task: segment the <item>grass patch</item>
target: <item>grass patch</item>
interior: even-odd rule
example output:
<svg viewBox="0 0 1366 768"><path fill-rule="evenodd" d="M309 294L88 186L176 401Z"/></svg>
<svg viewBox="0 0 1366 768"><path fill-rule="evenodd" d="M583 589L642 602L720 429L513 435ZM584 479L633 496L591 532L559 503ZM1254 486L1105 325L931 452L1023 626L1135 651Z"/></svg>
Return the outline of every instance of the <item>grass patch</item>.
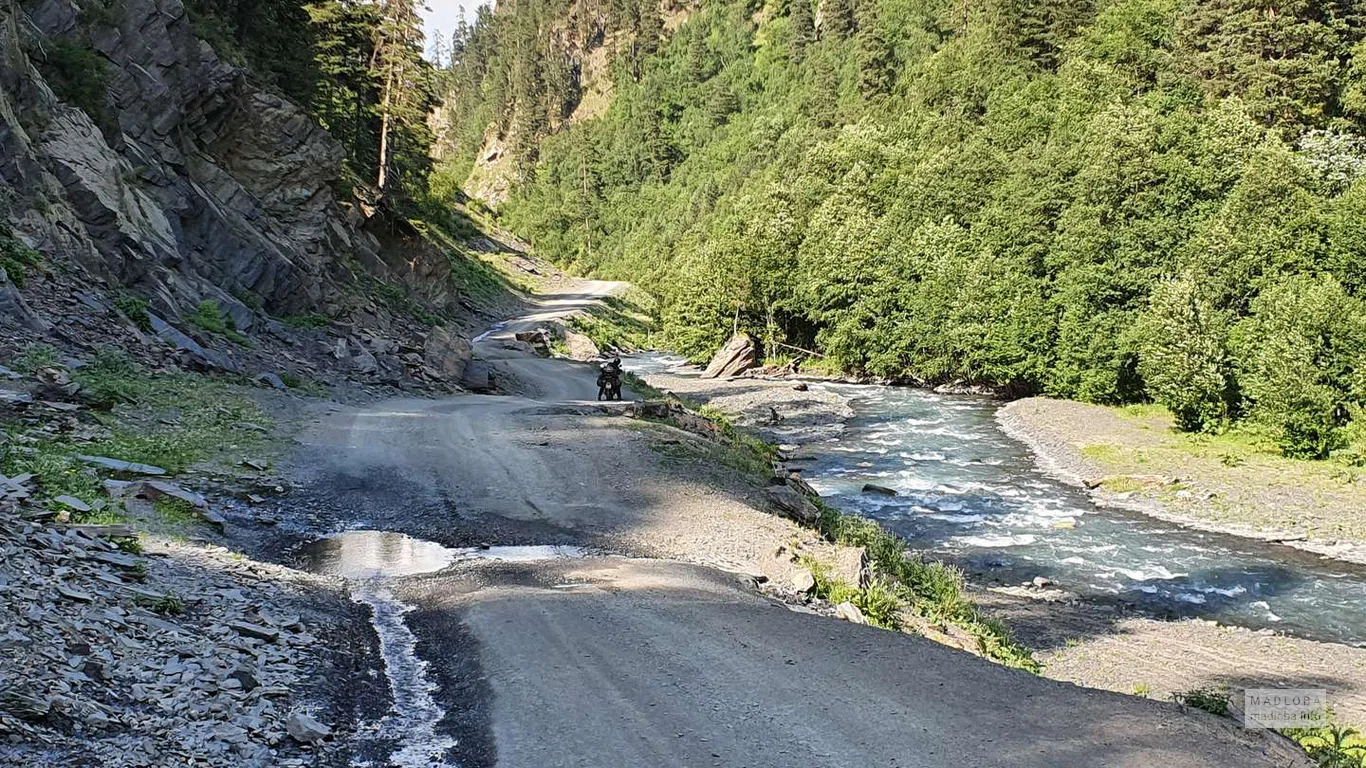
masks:
<svg viewBox="0 0 1366 768"><path fill-rule="evenodd" d="M888 621L898 610L907 610L938 624L951 624L961 628L974 637L982 654L1005 665L1038 674L1042 669L1030 650L1016 643L1003 623L985 617L966 593L965 579L961 571L945 563L907 555L905 542L870 519L841 512L828 504L817 500L821 513L818 528L828 539L844 545L863 547L878 577L875 593L858 597L879 615L879 621ZM851 599L867 615L872 618L860 603ZM895 608L887 604L888 598L895 603Z"/></svg>
<svg viewBox="0 0 1366 768"><path fill-rule="evenodd" d="M645 379L630 371L623 372L623 381L627 388L639 395L650 400L666 400L671 399L665 392L649 384Z"/></svg>
<svg viewBox="0 0 1366 768"><path fill-rule="evenodd" d="M223 380L191 374L150 377L114 372L93 364L80 372L130 400L98 416L113 436L89 445L76 445L53 439L39 444L31 454L10 442L0 448L0 465L9 476L30 471L41 480L44 496L70 495L92 504L104 496L99 474L73 457L77 454L91 454L163 467L173 474L183 472L195 464L220 458L238 459L244 453L258 453L269 447L272 421L251 399ZM266 427L266 435L239 429L244 422ZM123 366L122 360L109 367Z"/></svg>
<svg viewBox="0 0 1366 768"><path fill-rule="evenodd" d="M1229 692L1225 689L1203 688L1199 688L1174 694L1172 699L1182 705L1206 711L1219 716L1227 716L1231 710L1231 701Z"/></svg>
<svg viewBox="0 0 1366 768"><path fill-rule="evenodd" d="M1141 490L1145 487L1144 483L1137 479L1129 476L1106 477L1100 484L1106 491L1117 494L1136 492Z"/></svg>
<svg viewBox="0 0 1366 768"><path fill-rule="evenodd" d="M328 327L331 323L331 319L324 315L314 312L301 314L281 318L281 322L288 327L298 329L316 329Z"/></svg>
<svg viewBox="0 0 1366 768"><path fill-rule="evenodd" d="M1086 458L1104 464L1119 464L1123 459L1123 453L1118 447L1108 444L1098 443L1082 446L1081 453Z"/></svg>
<svg viewBox="0 0 1366 768"><path fill-rule="evenodd" d="M0 219L0 265L14 284L22 287L30 273L41 271L44 263L41 254L23 243L15 237L9 223Z"/></svg>
<svg viewBox="0 0 1366 768"><path fill-rule="evenodd" d="M126 316L143 332L151 332L152 328L149 310L149 303L147 299L128 293L123 293L115 298L115 307Z"/></svg>
<svg viewBox="0 0 1366 768"><path fill-rule="evenodd" d="M1162 405L1151 403L1136 403L1119 407L1118 411L1122 416L1132 419L1138 419L1147 420L1156 418L1171 419L1171 412Z"/></svg>
<svg viewBox="0 0 1366 768"><path fill-rule="evenodd" d="M13 360L11 366L17 372L28 375L33 375L40 369L50 367L62 367L62 360L55 347L45 343L36 342L28 345L24 351Z"/></svg>
<svg viewBox="0 0 1366 768"><path fill-rule="evenodd" d="M190 323L208 332L220 335L242 346L251 346L250 339L239 331L228 316L220 307L217 301L211 300L204 300L190 313L185 317Z"/></svg>
<svg viewBox="0 0 1366 768"><path fill-rule="evenodd" d="M109 409L119 404L136 403L145 397L149 389L147 377L132 356L123 351L110 348L104 348L98 351L91 362L76 371L73 377L82 387L95 405Z"/></svg>
<svg viewBox="0 0 1366 768"><path fill-rule="evenodd" d="M739 430L727 414L711 406L703 406L697 413L717 426L720 434L728 443L734 458L733 466L749 475L758 477L760 482L766 482L772 474L774 461L777 455L777 447L759 438Z"/></svg>
<svg viewBox="0 0 1366 768"><path fill-rule="evenodd" d="M190 526L198 523L199 517L193 505L181 499L163 497L155 501L153 505L155 510L162 519L169 523L179 526Z"/></svg>
<svg viewBox="0 0 1366 768"><path fill-rule="evenodd" d="M70 453L51 443L37 445L32 453L21 451L10 443L6 443L0 456L0 467L5 475L12 476L28 473L33 474L39 481L39 498L48 498L69 495L92 505L102 500L104 494L100 478L93 469L74 459Z"/></svg>

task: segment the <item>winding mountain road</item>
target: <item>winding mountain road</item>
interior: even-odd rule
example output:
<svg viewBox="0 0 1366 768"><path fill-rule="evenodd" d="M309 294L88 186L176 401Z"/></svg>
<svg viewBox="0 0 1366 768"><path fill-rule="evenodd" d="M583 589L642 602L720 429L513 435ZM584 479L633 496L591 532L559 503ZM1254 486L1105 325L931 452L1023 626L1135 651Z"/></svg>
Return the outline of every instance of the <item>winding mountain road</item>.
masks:
<svg viewBox="0 0 1366 768"><path fill-rule="evenodd" d="M621 290L621 284L583 282L544 298L540 308L480 340L475 348L520 395L393 401L339 412L305 435L297 466L313 488L328 488L338 524L401 532L446 544L576 544L629 555L523 562L474 562L394 581L394 594L415 608L407 617L446 714L441 726L458 740L449 765L518 768L913 766L927 768L1108 766L1251 767L1295 765L1262 739L1212 716L1142 699L1072 686L1014 671L924 639L793 611L757 593L743 574L780 544L806 533L751 506L755 490L727 476L684 471L657 450L681 440L597 412L592 366L531 356L502 347L512 334Z"/></svg>

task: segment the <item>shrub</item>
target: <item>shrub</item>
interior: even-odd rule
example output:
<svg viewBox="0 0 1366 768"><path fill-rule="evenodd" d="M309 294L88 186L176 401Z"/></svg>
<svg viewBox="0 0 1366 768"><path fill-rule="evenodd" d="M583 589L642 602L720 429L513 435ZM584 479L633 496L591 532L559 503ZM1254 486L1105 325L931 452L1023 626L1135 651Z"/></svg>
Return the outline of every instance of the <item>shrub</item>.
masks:
<svg viewBox="0 0 1366 768"><path fill-rule="evenodd" d="M145 299L135 295L124 293L115 298L115 307L126 316L140 329L145 332L151 332L151 322L149 312L149 302Z"/></svg>
<svg viewBox="0 0 1366 768"><path fill-rule="evenodd" d="M42 265L42 255L15 238L8 222L0 221L0 266L15 285L22 287L30 271L40 269Z"/></svg>
<svg viewBox="0 0 1366 768"><path fill-rule="evenodd" d="M1366 764L1366 741L1357 729L1335 723L1321 728L1295 729L1285 729L1282 733L1297 742L1316 762L1320 768L1363 768Z"/></svg>
<svg viewBox="0 0 1366 768"><path fill-rule="evenodd" d="M1219 716L1228 716L1231 707L1230 696L1227 690L1207 688L1199 688L1179 693L1173 694L1173 699L1182 705L1206 711Z"/></svg>
<svg viewBox="0 0 1366 768"><path fill-rule="evenodd" d="M216 301L212 300L203 300L187 318L191 323L204 330L221 335L238 344L245 346L250 344L249 339L238 330Z"/></svg>
<svg viewBox="0 0 1366 768"><path fill-rule="evenodd" d="M1151 396L1170 410L1180 428L1189 431L1217 430L1228 421L1234 399L1226 348L1226 319L1203 295L1194 277L1188 274L1159 285L1153 292L1149 306L1136 327L1139 352L1139 371Z"/></svg>
<svg viewBox="0 0 1366 768"><path fill-rule="evenodd" d="M107 103L108 69L104 59L87 40L58 40L50 40L45 47L46 58L38 57L38 66L54 92L61 100L81 108L98 123L106 111Z"/></svg>
<svg viewBox="0 0 1366 768"><path fill-rule="evenodd" d="M1233 334L1241 387L1250 405L1249 417L1269 430L1284 455L1322 459L1342 443L1341 427L1347 424L1349 404L1366 400L1366 392L1362 392L1357 368L1366 356L1366 309L1332 277L1289 276L1266 289L1251 304L1251 316L1240 323Z"/></svg>
<svg viewBox="0 0 1366 768"><path fill-rule="evenodd" d="M13 362L14 370L31 376L40 369L48 367L59 367L63 364L56 348L49 344L36 342L28 345L24 351Z"/></svg>

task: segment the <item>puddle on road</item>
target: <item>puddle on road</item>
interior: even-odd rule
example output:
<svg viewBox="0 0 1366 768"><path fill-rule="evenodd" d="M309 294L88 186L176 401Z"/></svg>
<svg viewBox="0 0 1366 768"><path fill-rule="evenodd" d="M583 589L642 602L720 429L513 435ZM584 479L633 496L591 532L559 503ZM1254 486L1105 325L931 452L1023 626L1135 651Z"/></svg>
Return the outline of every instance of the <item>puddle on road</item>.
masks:
<svg viewBox="0 0 1366 768"><path fill-rule="evenodd" d="M391 691L392 706L381 720L360 726L358 738L381 744L397 744L387 763L394 768L430 768L449 764L444 757L458 745L455 740L436 731L446 712L432 696L438 688L428 675L428 663L416 654L417 639L402 618L415 607L397 599L387 585L390 579L439 571L457 562L477 560L524 562L589 556L589 550L565 546L514 546L482 548L452 548L393 532L356 529L307 544L299 553L300 567L311 572L346 578L352 582L352 599L369 607Z"/></svg>
<svg viewBox="0 0 1366 768"><path fill-rule="evenodd" d="M523 562L586 557L592 553L580 547L550 545L504 546L485 548L450 548L428 541L393 532L366 530L355 530L325 538L308 545L299 554L302 569L319 574L338 576L353 580L369 580L399 577L440 571L458 562L481 560Z"/></svg>

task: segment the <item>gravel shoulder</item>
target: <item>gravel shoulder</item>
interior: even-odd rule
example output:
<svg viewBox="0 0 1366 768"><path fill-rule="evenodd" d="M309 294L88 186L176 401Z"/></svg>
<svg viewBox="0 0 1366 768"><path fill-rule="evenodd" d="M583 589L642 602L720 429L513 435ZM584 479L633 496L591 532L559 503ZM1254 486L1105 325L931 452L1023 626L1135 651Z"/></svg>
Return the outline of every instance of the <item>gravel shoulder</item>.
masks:
<svg viewBox="0 0 1366 768"><path fill-rule="evenodd" d="M1280 543L1349 562L1366 563L1366 472L1325 462L1307 462L1266 455L1236 441L1195 437L1174 431L1169 418L1146 409L1122 409L1044 398L1029 398L1007 404L997 414L1003 429L1032 448L1042 468L1061 480L1087 488L1096 504L1131 510L1190 527Z"/></svg>

